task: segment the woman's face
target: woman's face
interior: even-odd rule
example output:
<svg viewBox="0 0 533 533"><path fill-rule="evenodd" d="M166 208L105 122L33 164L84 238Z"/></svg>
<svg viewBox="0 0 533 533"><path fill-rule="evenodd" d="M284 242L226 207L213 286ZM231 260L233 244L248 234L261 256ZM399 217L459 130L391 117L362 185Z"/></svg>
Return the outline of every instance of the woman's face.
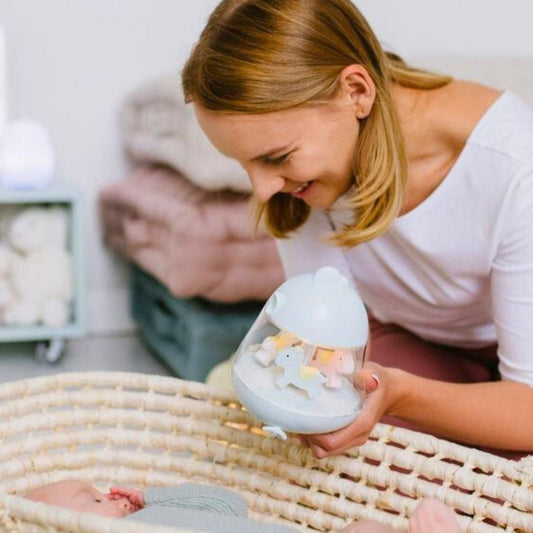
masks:
<svg viewBox="0 0 533 533"><path fill-rule="evenodd" d="M359 124L350 98L340 96L327 105L292 109L276 112L256 115L246 114L229 114L208 110L195 102L194 107L200 126L215 147L223 154L238 161L247 172L257 199L263 203L279 192L292 195L302 200L312 208L327 209L349 189L353 182L352 164L359 132Z"/></svg>

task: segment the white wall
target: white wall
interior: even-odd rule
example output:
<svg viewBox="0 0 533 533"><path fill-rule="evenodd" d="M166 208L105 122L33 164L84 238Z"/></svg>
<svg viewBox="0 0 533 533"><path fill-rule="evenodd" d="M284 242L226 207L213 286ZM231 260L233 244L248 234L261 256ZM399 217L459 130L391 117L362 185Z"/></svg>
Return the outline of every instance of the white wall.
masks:
<svg viewBox="0 0 533 533"><path fill-rule="evenodd" d="M444 54L452 55L533 55L533 39L531 29L533 21L533 1L527 0L354 0L369 21L382 42L394 48L396 52L408 56L424 56Z"/></svg>
<svg viewBox="0 0 533 533"><path fill-rule="evenodd" d="M106 184L124 177L127 167L121 149L117 123L118 110L121 99L126 93L144 81L169 71L177 72L217 0L0 0L0 15L7 34L9 105L11 117L29 117L43 122L49 129L56 146L59 176L75 183L85 191L88 210L86 229L90 301L89 315L91 331L117 330L131 327L127 312L127 277L124 265L101 246L95 207L96 193ZM384 42L406 56L439 54L486 55L533 54L533 40L530 29L533 18L533 2L528 0L462 0L358 0L358 4Z"/></svg>

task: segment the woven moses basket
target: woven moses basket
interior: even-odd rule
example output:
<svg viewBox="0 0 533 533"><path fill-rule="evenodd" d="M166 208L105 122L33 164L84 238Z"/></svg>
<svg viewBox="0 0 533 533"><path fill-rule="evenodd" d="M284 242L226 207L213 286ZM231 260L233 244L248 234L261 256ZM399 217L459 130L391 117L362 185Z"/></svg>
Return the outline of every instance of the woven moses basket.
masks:
<svg viewBox="0 0 533 533"><path fill-rule="evenodd" d="M229 392L173 378L136 374L94 373L63 374L0 385L0 531L127 533L182 531L74 512L27 500L16 495L43 484L69 478L85 480L106 491L112 483L143 487L179 484L187 480L225 486L241 494L248 503L251 518L291 525L301 530L335 531L357 518L373 518L405 532L408 518L421 497L436 497L455 509L462 529L469 532L533 531L533 468L527 460L517 463L411 431L378 424L367 444L342 456L318 460L294 440L283 442L267 438Z"/></svg>

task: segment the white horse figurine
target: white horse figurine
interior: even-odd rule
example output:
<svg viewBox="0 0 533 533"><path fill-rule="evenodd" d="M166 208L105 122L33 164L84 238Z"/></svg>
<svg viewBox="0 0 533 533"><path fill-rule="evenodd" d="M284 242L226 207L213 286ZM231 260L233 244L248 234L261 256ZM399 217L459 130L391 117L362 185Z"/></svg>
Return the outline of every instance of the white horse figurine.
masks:
<svg viewBox="0 0 533 533"><path fill-rule="evenodd" d="M277 335L271 336L267 336L262 342L255 352L255 358L264 366L270 365L275 358L279 350L286 348L293 345L299 341L297 337L286 331L280 331Z"/></svg>
<svg viewBox="0 0 533 533"><path fill-rule="evenodd" d="M325 383L326 379L316 367L303 365L304 353L302 347L289 347L279 351L275 359L275 364L284 370L283 374L276 380L276 384L280 387L284 387L291 384L307 392L309 399L313 399L320 395L321 389L321 384Z"/></svg>

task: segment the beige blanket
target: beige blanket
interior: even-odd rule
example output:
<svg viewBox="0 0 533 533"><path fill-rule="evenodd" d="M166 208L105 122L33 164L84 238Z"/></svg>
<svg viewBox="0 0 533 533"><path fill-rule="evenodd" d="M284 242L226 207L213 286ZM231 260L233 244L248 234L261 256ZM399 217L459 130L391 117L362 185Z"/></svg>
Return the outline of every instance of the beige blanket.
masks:
<svg viewBox="0 0 533 533"><path fill-rule="evenodd" d="M239 192L250 192L251 188L245 172L239 164L220 154L210 143L197 123L192 106L184 103L178 76L162 76L137 88L124 99L121 115L122 137L127 152L135 162L166 165L176 170L191 182L206 190L220 190L227 189Z"/></svg>
<svg viewBox="0 0 533 533"><path fill-rule="evenodd" d="M134 262L158 279L177 297L197 296L216 301L228 303L251 299L265 300L283 280L282 268L273 239L263 231L254 236L251 212L247 195L228 192L209 192L198 188L170 169L153 167L140 167L129 178L110 185L101 192L99 200L103 234L106 244Z"/></svg>

